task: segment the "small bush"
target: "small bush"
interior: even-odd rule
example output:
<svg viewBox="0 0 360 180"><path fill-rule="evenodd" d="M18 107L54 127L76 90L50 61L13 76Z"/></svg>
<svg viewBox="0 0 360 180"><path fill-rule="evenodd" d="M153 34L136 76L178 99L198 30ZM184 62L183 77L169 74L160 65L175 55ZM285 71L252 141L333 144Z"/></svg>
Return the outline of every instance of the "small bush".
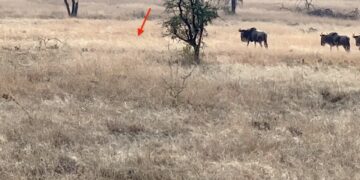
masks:
<svg viewBox="0 0 360 180"><path fill-rule="evenodd" d="M122 122L116 121L108 121L106 125L106 126L111 133L117 135L121 134L125 135L129 135L134 136L140 134L140 133L145 132L145 128L143 125L137 124L127 124Z"/></svg>
<svg viewBox="0 0 360 180"><path fill-rule="evenodd" d="M76 173L78 169L77 162L73 159L66 156L60 156L58 160L58 164L55 169L55 172L59 174L67 174Z"/></svg>

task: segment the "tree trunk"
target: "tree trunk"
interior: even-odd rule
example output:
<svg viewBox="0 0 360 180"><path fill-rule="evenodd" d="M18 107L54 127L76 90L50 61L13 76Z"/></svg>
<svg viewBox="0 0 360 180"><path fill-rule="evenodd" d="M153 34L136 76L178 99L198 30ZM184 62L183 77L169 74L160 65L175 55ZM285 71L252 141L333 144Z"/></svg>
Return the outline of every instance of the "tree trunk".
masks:
<svg viewBox="0 0 360 180"><path fill-rule="evenodd" d="M195 60L196 64L200 64L200 50L202 42L203 34L204 30L204 26L203 23L200 27L200 31L198 36L199 36L197 40L196 38L194 44L193 42L194 52L194 62Z"/></svg>
<svg viewBox="0 0 360 180"><path fill-rule="evenodd" d="M74 2L73 6L72 15L73 17L77 17L78 7L78 3L80 2L76 1L78 2Z"/></svg>
<svg viewBox="0 0 360 180"><path fill-rule="evenodd" d="M196 64L200 64L200 45L196 45L195 47L194 45L194 60Z"/></svg>
<svg viewBox="0 0 360 180"><path fill-rule="evenodd" d="M72 0L71 3L72 1L71 10L70 8L70 4L69 6L68 0L64 0L65 5L69 16L72 17L77 17L78 10L79 4L79 0Z"/></svg>
<svg viewBox="0 0 360 180"><path fill-rule="evenodd" d="M235 14L236 12L237 0L231 0L231 10L232 14Z"/></svg>
<svg viewBox="0 0 360 180"><path fill-rule="evenodd" d="M76 4L75 0L72 0L72 12L71 14L73 17L74 13L74 12Z"/></svg>
<svg viewBox="0 0 360 180"><path fill-rule="evenodd" d="M69 16L71 16L70 8L67 0L64 0L65 5Z"/></svg>

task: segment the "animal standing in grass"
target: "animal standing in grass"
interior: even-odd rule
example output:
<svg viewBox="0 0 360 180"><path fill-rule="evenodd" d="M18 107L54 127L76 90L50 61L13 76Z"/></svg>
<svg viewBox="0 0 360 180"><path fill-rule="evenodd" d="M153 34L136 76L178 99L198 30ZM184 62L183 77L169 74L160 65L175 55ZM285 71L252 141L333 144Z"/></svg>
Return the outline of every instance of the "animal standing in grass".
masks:
<svg viewBox="0 0 360 180"><path fill-rule="evenodd" d="M247 45L248 47L250 42L254 42L256 47L257 42L258 43L259 43L261 47L263 47L263 43L262 45L263 41L264 43L265 48L268 48L267 35L267 33L258 31L257 30L256 28L251 28L246 30L239 29L240 34L242 43L243 42L247 42Z"/></svg>
<svg viewBox="0 0 360 180"><path fill-rule="evenodd" d="M324 46L327 44L331 45L330 46L330 50L332 50L332 47L335 46L336 46L338 50L339 45L340 46L344 46L343 47L348 53L350 50L350 38L347 36L339 35L338 33L334 32L327 34L322 34L320 35L321 39L321 45Z"/></svg>
<svg viewBox="0 0 360 180"><path fill-rule="evenodd" d="M357 35L357 37L354 33L353 37L355 40L357 48L358 46L360 51L360 35Z"/></svg>

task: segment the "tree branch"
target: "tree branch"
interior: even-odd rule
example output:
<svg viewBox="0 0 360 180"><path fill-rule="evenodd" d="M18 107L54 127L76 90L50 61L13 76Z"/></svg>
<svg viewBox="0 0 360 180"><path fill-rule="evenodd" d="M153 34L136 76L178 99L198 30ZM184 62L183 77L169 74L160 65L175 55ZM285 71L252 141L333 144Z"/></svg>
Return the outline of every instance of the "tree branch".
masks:
<svg viewBox="0 0 360 180"><path fill-rule="evenodd" d="M65 5L69 16L71 15L70 8L67 0L64 0Z"/></svg>
<svg viewBox="0 0 360 180"><path fill-rule="evenodd" d="M188 34L189 39L193 39L193 34L191 26L187 17L186 19L183 14L183 10L181 5L183 2L183 0L179 0L178 6L180 14L179 15L181 19L186 25L188 27L188 31L187 36Z"/></svg>
<svg viewBox="0 0 360 180"><path fill-rule="evenodd" d="M192 16L192 22L193 26L194 30L193 28L194 33L194 37L193 38L195 42L195 46L196 44L196 40L198 33L198 27L196 25L196 15L195 8L197 8L194 3L193 0L190 0L191 4ZM199 0L195 0L197 1ZM198 1L197 3L199 3Z"/></svg>

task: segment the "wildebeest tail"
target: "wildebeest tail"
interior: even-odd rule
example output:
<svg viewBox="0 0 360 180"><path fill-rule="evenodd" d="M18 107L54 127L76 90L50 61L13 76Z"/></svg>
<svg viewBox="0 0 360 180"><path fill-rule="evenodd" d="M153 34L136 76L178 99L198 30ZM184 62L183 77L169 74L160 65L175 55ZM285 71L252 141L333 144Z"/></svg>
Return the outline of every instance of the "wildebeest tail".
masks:
<svg viewBox="0 0 360 180"><path fill-rule="evenodd" d="M264 44L265 48L268 48L267 35L268 34L264 34Z"/></svg>

